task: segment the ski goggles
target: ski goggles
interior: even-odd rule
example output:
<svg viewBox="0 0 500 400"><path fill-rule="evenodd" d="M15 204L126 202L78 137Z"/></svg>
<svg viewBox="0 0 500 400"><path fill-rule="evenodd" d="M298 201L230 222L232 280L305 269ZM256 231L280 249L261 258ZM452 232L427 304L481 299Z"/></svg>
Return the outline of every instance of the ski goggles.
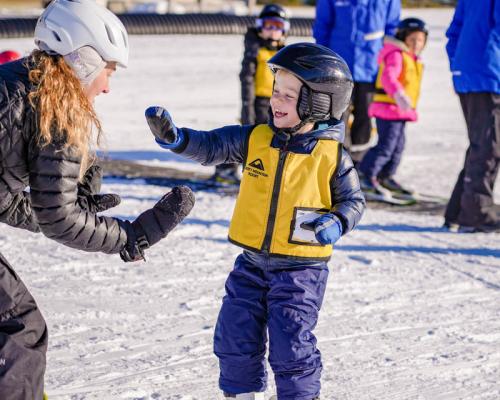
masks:
<svg viewBox="0 0 500 400"><path fill-rule="evenodd" d="M274 19L268 18L264 18L266 19L259 19L257 22L258 27L262 29L263 30L275 30L280 31L287 32L289 28L289 22L278 18Z"/></svg>

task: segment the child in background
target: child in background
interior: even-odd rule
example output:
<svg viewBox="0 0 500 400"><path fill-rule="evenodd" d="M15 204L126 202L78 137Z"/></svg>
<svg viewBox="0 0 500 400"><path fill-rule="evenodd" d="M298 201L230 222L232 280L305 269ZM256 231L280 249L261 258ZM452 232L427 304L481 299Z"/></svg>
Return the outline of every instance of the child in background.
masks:
<svg viewBox="0 0 500 400"><path fill-rule="evenodd" d="M411 195L412 191L404 187L393 178L400 163L405 143L405 125L407 121L416 121L418 116L415 108L419 97L423 66L418 56L425 46L428 35L428 31L424 22L417 18L406 18L399 23L395 38L385 37L384 46L379 55L379 61L380 67L376 82L376 90L373 102L369 108L369 115L376 118L378 136L378 144L367 152L360 165L360 170L364 176L363 181L363 187L365 191L388 197L395 195Z"/></svg>
<svg viewBox="0 0 500 400"><path fill-rule="evenodd" d="M241 118L242 125L262 124L268 122L270 101L274 79L271 71L267 64L268 60L284 47L286 35L289 30L290 25L285 9L279 5L269 4L264 7L256 20L256 26L248 28L244 41L244 56L240 74L242 103Z"/></svg>
<svg viewBox="0 0 500 400"><path fill-rule="evenodd" d="M344 124L339 120L349 103L353 85L351 74L343 59L326 47L311 43L297 43L284 48L268 61L275 74L273 94L270 101L272 117L268 124L223 127L209 132L175 127L168 112L160 107L151 107L145 112L148 123L159 145L205 165L216 164L223 160L244 163L242 180L229 230L229 241L245 249L238 257L226 283L226 292L215 330L214 349L220 363L219 385L228 400L263 400L266 383L265 355L268 331L269 335L269 361L275 376L278 400L312 400L319 399L322 364L313 330L316 325L328 277L328 261L332 252L332 246L340 237L353 229L360 219L365 205L356 170L347 152L343 148Z"/></svg>
<svg viewBox="0 0 500 400"><path fill-rule="evenodd" d="M262 124L268 122L270 99L272 94L273 76L271 71L267 65L267 61L279 50L284 47L285 39L290 26L286 11L281 5L269 4L264 7L256 20L255 27L249 27L244 39L244 55L240 74L242 103L241 120L242 125ZM216 172L213 178L217 182L224 184L239 184L238 164L223 164L216 167Z"/></svg>

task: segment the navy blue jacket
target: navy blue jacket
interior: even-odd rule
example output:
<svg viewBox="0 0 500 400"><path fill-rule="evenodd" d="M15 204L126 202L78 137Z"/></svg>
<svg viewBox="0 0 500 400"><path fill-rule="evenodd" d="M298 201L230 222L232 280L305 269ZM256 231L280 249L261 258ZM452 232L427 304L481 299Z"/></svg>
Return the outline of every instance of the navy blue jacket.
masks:
<svg viewBox="0 0 500 400"><path fill-rule="evenodd" d="M249 136L255 126L251 125L240 126L235 124L210 131L198 131L187 128L181 128L184 139L178 148L174 151L187 158L205 165L215 165L223 163L245 163L247 152ZM340 164L335 175L330 181L331 194L334 205L332 212L342 220L344 234L352 230L360 220L365 207L365 200L360 187L358 176L351 159L347 152L343 148ZM314 148L319 138L336 140L342 143L344 139L344 126L342 122L331 126L324 124L317 129L308 133L293 136L287 141L284 135L275 134L271 144L272 148L287 148L287 151L304 154L309 154Z"/></svg>
<svg viewBox="0 0 500 400"><path fill-rule="evenodd" d="M446 48L450 62L450 67L453 77L453 81L456 92L460 93L479 92L485 92L500 93L500 0L483 0L479 1L469 0L459 0L450 26L446 34L448 41Z"/></svg>
<svg viewBox="0 0 500 400"><path fill-rule="evenodd" d="M401 8L401 0L317 0L315 22L313 28L313 35L317 43L330 48L344 58L350 69L355 82L374 82L378 71L377 56L383 45L383 39L385 35L394 36L399 21Z"/></svg>

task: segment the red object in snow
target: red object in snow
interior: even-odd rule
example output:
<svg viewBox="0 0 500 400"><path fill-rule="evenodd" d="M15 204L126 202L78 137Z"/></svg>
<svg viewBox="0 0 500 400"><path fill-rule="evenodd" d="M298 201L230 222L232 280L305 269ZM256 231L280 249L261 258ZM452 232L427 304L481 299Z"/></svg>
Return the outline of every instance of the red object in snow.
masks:
<svg viewBox="0 0 500 400"><path fill-rule="evenodd" d="M0 64L2 64L17 60L17 59L21 58L21 54L15 51L11 50L7 50L0 53Z"/></svg>

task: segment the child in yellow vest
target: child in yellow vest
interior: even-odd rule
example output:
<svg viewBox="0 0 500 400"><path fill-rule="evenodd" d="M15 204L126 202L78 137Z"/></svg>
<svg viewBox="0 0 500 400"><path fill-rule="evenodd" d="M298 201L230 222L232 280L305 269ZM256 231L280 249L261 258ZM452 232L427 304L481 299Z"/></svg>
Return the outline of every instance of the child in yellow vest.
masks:
<svg viewBox="0 0 500 400"><path fill-rule="evenodd" d="M241 117L242 125L260 124L268 122L270 99L272 94L273 76L267 64L268 60L284 47L285 39L289 29L289 21L286 11L282 6L274 4L267 4L261 11L254 27L249 27L244 40L244 53L240 75L242 104Z"/></svg>
<svg viewBox="0 0 500 400"><path fill-rule="evenodd" d="M241 114L241 125L264 124L268 122L270 101L273 84L273 75L267 64L268 60L284 47L285 39L289 29L290 25L286 10L281 5L273 4L265 5L256 20L255 26L249 27L244 39L244 53L241 70L239 76L241 84L241 99L242 103ZM217 182L223 184L239 184L238 164L223 164L217 166L213 179Z"/></svg>
<svg viewBox="0 0 500 400"><path fill-rule="evenodd" d="M376 117L378 136L378 143L364 157L359 168L364 175L363 184L364 190L388 197L395 195L411 195L411 191L405 188L393 178L401 160L405 142L405 125L407 121L416 121L418 116L416 110L417 101L419 97L423 66L418 57L425 45L428 33L425 23L421 20L416 18L408 18L400 21L395 38L387 37L384 42L384 46L379 55L379 71L376 82L376 90L373 101L369 108L369 116Z"/></svg>
<svg viewBox="0 0 500 400"><path fill-rule="evenodd" d="M322 363L313 330L316 325L327 281L328 271L327 262L332 254L332 246L340 237L353 229L361 218L365 204L356 171L348 154L343 148L344 126L340 119L349 103L353 84L351 74L343 59L326 47L311 43L298 43L283 48L268 62L275 75L271 103L272 120L267 124L223 127L209 132L175 127L168 112L159 106L146 109L147 121L159 145L203 164L216 164L224 161L243 162L243 176L229 231L229 241L245 249L238 257L226 283L226 292L215 330L214 349L220 363L219 385L227 399L263 399L266 383L265 356L268 331L269 337L269 361L275 376L278 400L319 399Z"/></svg>

